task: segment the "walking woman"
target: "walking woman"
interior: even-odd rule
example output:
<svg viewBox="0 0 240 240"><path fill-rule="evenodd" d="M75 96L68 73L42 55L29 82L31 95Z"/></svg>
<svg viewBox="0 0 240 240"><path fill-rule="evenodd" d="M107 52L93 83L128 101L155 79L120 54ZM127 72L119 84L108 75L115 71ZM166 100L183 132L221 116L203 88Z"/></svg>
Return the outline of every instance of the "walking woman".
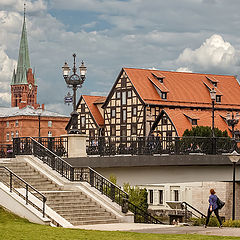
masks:
<svg viewBox="0 0 240 240"><path fill-rule="evenodd" d="M221 229L222 225L222 222L220 217L219 216L219 211L217 203L217 196L215 195L216 191L215 193L214 189L210 189L210 193L211 195L209 197L209 205L207 217L206 222L205 228L206 228L209 222L210 217L212 213L213 212L214 212L219 222L220 226Z"/></svg>

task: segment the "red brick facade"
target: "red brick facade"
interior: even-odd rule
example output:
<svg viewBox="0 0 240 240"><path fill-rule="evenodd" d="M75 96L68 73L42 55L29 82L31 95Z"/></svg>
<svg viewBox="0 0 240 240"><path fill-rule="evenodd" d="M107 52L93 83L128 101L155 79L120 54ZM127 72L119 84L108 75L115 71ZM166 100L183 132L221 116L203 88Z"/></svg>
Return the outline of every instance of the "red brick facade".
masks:
<svg viewBox="0 0 240 240"><path fill-rule="evenodd" d="M13 137L39 137L39 116L10 116L8 117L0 117L0 144L10 144ZM40 137L54 136L58 136L66 134L65 126L66 126L70 118L66 117L58 117L44 116L40 116Z"/></svg>

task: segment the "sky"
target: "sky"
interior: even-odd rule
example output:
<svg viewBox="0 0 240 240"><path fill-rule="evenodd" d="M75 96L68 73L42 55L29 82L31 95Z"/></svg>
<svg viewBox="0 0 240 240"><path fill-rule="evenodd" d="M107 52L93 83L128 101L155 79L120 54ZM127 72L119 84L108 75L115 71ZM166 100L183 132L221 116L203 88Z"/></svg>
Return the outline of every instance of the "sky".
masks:
<svg viewBox="0 0 240 240"><path fill-rule="evenodd" d="M26 5L26 17L31 66L35 73L38 86L38 102L45 105L48 110L68 114L72 111L72 106L64 105L64 96L72 90L67 87L62 75L62 66L66 60L71 68L73 64L73 53L77 53L77 66L83 59L87 68L87 75L84 84L78 91L78 98L81 94L105 96L109 93L121 69L126 67L207 73L233 75L240 75L240 16L239 12L240 6L239 0L115 0L0 0L0 107L10 107L10 85L13 69L16 68L23 20L23 11L24 1Z"/></svg>

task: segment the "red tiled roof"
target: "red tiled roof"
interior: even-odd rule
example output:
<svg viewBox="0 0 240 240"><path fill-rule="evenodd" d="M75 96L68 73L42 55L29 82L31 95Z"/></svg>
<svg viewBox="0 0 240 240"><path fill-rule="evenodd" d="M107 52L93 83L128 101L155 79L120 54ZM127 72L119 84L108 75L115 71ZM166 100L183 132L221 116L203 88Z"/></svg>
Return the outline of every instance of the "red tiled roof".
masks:
<svg viewBox="0 0 240 240"><path fill-rule="evenodd" d="M209 111L205 110L203 111L191 110L171 109L164 109L164 110L170 118L172 121L177 131L179 136L182 136L185 130L187 129L191 130L193 126L189 120L185 115L191 116L194 115L195 119L199 119L197 121L197 125L200 126L207 126L211 127L212 125L212 113L209 109ZM227 124L222 117L226 117L227 113L227 111L215 111L215 119L214 117L215 123L215 127L218 128L223 131L227 130L229 136L231 136L231 133ZM240 130L240 123L239 123L235 126L235 130Z"/></svg>
<svg viewBox="0 0 240 240"><path fill-rule="evenodd" d="M92 115L96 122L99 126L103 126L104 125L104 121L103 117L100 112L97 106L97 103L103 103L106 99L106 97L99 96L95 96L83 95L82 96L86 103Z"/></svg>
<svg viewBox="0 0 240 240"><path fill-rule="evenodd" d="M208 88L204 85L203 81L207 82L206 76L212 79L218 80L217 87L217 91L222 94L221 103L216 103L217 106L232 108L231 107L237 108L236 107L240 108L240 88L239 84L234 76L202 74L196 73L191 73L177 72L154 70L142 69L124 68L124 70L127 74L143 101L148 104L155 104L174 105L175 102L178 105L186 104L187 105L192 104L207 106L211 106L211 101L210 94ZM163 84L169 91L167 96L167 100L162 100L153 85L149 80L149 78L153 78L152 74L164 76ZM209 81L208 85L211 86L211 82Z"/></svg>
<svg viewBox="0 0 240 240"><path fill-rule="evenodd" d="M160 89L161 92L169 92L169 91L164 85L164 84L159 82L158 80L153 77L150 78L149 76L149 80L159 89Z"/></svg>

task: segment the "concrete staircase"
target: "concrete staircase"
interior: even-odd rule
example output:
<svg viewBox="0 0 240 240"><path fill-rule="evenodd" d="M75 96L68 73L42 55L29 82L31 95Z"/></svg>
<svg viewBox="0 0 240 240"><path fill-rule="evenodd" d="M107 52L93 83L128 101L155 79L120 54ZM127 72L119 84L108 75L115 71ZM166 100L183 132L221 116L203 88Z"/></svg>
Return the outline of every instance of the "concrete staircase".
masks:
<svg viewBox="0 0 240 240"><path fill-rule="evenodd" d="M120 220L116 218L117 217L102 207L92 199L82 192L74 190L67 190L52 181L31 166L27 162L21 161L23 162L12 160L5 163L1 164L7 167L39 191L43 193L47 198L46 205L56 212L62 217L75 226L80 225L96 224L115 223L120 222Z"/></svg>

